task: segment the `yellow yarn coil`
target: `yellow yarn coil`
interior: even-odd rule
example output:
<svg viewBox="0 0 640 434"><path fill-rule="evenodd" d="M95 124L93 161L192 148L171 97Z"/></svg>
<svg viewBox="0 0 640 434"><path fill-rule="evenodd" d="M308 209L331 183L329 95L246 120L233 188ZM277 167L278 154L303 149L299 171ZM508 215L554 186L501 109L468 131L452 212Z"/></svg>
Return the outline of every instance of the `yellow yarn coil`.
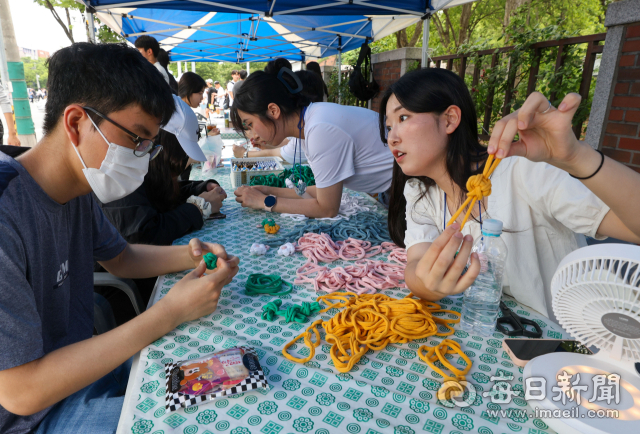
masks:
<svg viewBox="0 0 640 434"><path fill-rule="evenodd" d="M334 293L318 297L316 301L325 303L327 307L321 313L333 308L345 308L327 321L320 319L313 322L305 331L283 347L282 355L293 362L304 363L311 360L315 354L315 349L321 342L318 326L322 326L326 333L325 338L331 346L330 355L338 372L349 372L353 367L369 349L376 350L384 349L388 344L402 343L431 336L449 336L455 331L452 325L460 321L460 314L454 311L442 309L439 304L415 298L411 293L402 299L395 299L382 294L369 294L359 295L349 292L345 293ZM437 347L430 348L425 346L421 347L420 355L423 348L427 348L427 356L419 356L435 370L448 380L459 378L463 379L471 366L471 361L460 350L456 341L446 340ZM296 358L287 352L288 348L301 338L310 351L306 358ZM468 364L464 371L455 370L446 359L445 355L453 351L458 352ZM454 376L447 376L433 364L434 356L445 366L454 372ZM435 313L450 313L459 317L454 319L436 317ZM438 332L438 324L448 329L446 332Z"/></svg>

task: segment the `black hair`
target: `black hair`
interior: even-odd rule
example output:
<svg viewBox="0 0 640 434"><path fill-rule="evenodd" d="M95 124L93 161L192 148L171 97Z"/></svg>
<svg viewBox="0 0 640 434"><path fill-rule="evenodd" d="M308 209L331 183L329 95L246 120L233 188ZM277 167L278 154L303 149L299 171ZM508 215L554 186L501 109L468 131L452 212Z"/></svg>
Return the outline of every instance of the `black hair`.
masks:
<svg viewBox="0 0 640 434"><path fill-rule="evenodd" d="M273 103L279 106L283 120L299 114L300 110L310 104L311 100L305 92L291 93L282 81L277 77L278 71L271 73L264 71L256 71L246 79L238 92L234 94L234 102L230 110L230 119L236 131L243 134L247 129L238 113L238 110L251 114L256 115L262 120L269 123L277 130L277 124L267 115L268 105ZM288 84L291 89L296 89L298 85L290 74L294 74L290 71L283 74L281 78Z"/></svg>
<svg viewBox="0 0 640 434"><path fill-rule="evenodd" d="M472 99L463 79L451 71L437 68L426 68L407 73L385 91L381 101L379 114L381 139L386 144L386 133L385 118L387 103L391 95L395 95L403 108L415 113L432 113L438 116L453 104L461 109L461 122L454 132L450 134L446 152L445 163L448 174L460 190L462 198L467 191L466 184L469 177L482 172L487 156L486 148L479 143L478 139L476 110ZM421 183L421 195L419 200L425 197L429 188L436 184L432 179L424 176L408 176L403 173L399 165L394 160L388 218L388 226L392 240L398 245L404 247L404 238L406 230L406 200L403 193L406 182L412 178L417 178Z"/></svg>
<svg viewBox="0 0 640 434"><path fill-rule="evenodd" d="M241 70L237 72L240 76L240 79L243 80L245 80L247 78L248 74L246 71L247 70Z"/></svg>
<svg viewBox="0 0 640 434"><path fill-rule="evenodd" d="M306 63L306 69L315 73L319 75L322 80L324 94L328 97L328 95L329 95L327 86L323 78L319 63L314 61L313 61Z"/></svg>
<svg viewBox="0 0 640 434"><path fill-rule="evenodd" d="M163 49L159 49L158 56L157 54L156 59L165 70L167 69L170 62L170 58L168 53L167 51Z"/></svg>
<svg viewBox="0 0 640 434"><path fill-rule="evenodd" d="M97 44L81 42L56 51L48 61L48 81L49 95L46 103L43 129L45 136L52 132L68 106L74 104L89 106L106 115L123 109L133 104L137 105L146 113L160 119L162 125L166 124L175 110L175 104L170 90L161 74L152 64L142 57L137 50L124 44ZM94 120L98 125L103 121L97 116Z"/></svg>
<svg viewBox="0 0 640 434"><path fill-rule="evenodd" d="M311 102L322 102L324 97L323 80L315 72L302 70L300 71L296 71L295 73L300 80L303 86L302 94L308 97Z"/></svg>
<svg viewBox="0 0 640 434"><path fill-rule="evenodd" d="M160 49L158 55L156 59L165 70L169 78L169 84L174 94L178 96L178 84L173 75L168 69L168 66L170 62L170 57L166 50Z"/></svg>
<svg viewBox="0 0 640 434"><path fill-rule="evenodd" d="M136 48L141 48L145 50L151 49L154 56L156 59L159 53L160 47L158 41L154 37L146 35L142 35L136 39L135 44L134 44Z"/></svg>
<svg viewBox="0 0 640 434"><path fill-rule="evenodd" d="M269 61L265 67L264 71L271 74L277 74L282 67L285 67L291 70L292 66L288 60L284 58L276 58L276 59Z"/></svg>
<svg viewBox="0 0 640 434"><path fill-rule="evenodd" d="M181 98L185 98L186 97L190 105L190 96L195 93L200 93L207 87L205 81L202 77L195 73L190 71L184 73L180 79L178 85L178 93Z"/></svg>
<svg viewBox="0 0 640 434"><path fill-rule="evenodd" d="M149 199L155 208L161 212L167 212L172 210L180 204L180 193L177 178L184 170L188 161L188 157L175 135L161 129L156 141L157 143L163 146L163 150L159 153L157 157L150 161L148 172L144 180L145 191Z"/></svg>

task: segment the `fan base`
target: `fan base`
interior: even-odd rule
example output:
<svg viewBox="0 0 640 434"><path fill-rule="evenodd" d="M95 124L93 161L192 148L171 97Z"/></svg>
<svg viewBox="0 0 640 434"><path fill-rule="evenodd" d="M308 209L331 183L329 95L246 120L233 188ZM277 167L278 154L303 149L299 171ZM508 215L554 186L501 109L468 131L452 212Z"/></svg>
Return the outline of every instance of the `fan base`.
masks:
<svg viewBox="0 0 640 434"><path fill-rule="evenodd" d="M532 382L531 386L540 387L540 393L529 387L529 391L534 397L527 400L529 405L534 411L533 418L541 419L557 432L563 434L583 433L588 434L613 433L617 434L624 433L640 432L640 377L631 364L625 364L611 360L603 354L587 355L568 353L553 353L535 358L525 365L523 376L524 381L533 377L545 379ZM613 398L608 405L606 399L600 399L603 388L595 389L593 380L596 375L620 374L619 389L619 403L615 403L615 386ZM572 393L567 393L564 405L562 401L562 390L557 377L565 372L572 376L567 379L573 387L586 386L580 393L581 404L577 405L575 397L571 401ZM618 418L611 412L618 411ZM579 382L575 374L580 374Z"/></svg>

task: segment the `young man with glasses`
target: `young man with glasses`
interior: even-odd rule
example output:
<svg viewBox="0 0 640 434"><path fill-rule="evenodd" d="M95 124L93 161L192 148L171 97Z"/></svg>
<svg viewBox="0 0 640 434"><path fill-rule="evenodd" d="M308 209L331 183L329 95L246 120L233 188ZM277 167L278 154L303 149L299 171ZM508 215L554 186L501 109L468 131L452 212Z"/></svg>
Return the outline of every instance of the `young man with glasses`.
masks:
<svg viewBox="0 0 640 434"><path fill-rule="evenodd" d="M175 109L173 98L163 79L137 51L122 44L101 45L78 43L56 52L49 61L49 99L46 107L43 138L34 148L15 160L0 153L0 349L0 433L114 433L118 422L128 375L127 361L137 352L181 323L210 314L216 307L221 289L238 272L238 259L227 255L222 246L193 239L188 246L159 247L127 244L106 219L90 195L92 191L104 202L126 196L142 183L151 158L162 150L152 142L161 126L168 122ZM115 275L128 278L144 278L195 268L153 307L122 326L93 338L93 260ZM202 256L208 250L218 255L217 270L206 276Z"/></svg>

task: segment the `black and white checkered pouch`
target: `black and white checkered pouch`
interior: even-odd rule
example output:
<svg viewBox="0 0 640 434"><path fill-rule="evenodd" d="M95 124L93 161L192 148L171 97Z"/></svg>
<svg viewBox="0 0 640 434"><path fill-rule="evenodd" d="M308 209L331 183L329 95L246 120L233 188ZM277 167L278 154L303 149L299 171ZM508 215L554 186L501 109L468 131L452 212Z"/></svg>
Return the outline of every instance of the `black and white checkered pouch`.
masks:
<svg viewBox="0 0 640 434"><path fill-rule="evenodd" d="M206 402L215 400L222 397L234 395L257 389L268 389L269 387L267 380L261 366L255 349L248 347L236 347L244 352L243 362L249 373L247 377L235 385L225 390L221 390L214 393L209 393L196 396L177 392L172 393L171 390L172 373L174 369L184 364L192 363L192 360L184 361L173 363L165 364L165 381L166 385L165 402L165 407L169 412L174 411L180 408L186 408Z"/></svg>

